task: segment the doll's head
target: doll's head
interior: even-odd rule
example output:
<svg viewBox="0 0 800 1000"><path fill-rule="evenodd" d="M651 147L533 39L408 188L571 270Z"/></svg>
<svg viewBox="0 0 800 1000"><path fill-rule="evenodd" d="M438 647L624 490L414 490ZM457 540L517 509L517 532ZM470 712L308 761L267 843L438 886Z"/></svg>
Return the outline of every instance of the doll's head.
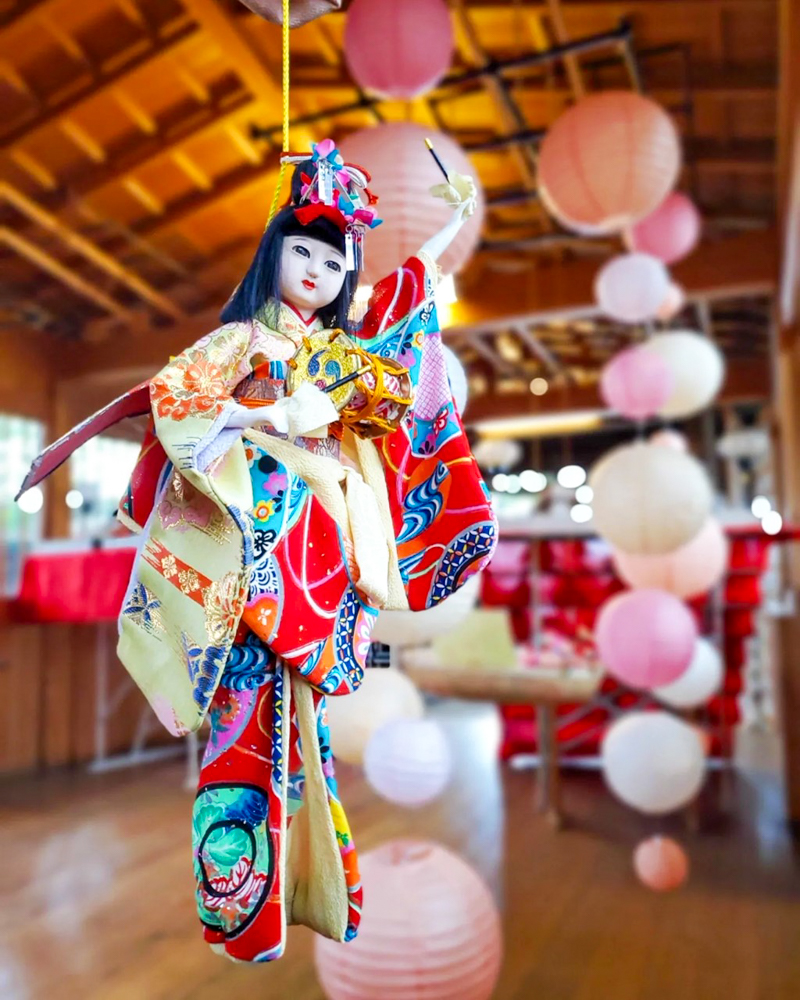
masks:
<svg viewBox="0 0 800 1000"><path fill-rule="evenodd" d="M316 181L322 171L319 151L329 147L339 156L331 142L314 147L314 159L292 160L296 165L293 175L291 201L273 219L264 234L250 268L224 309L221 318L224 323L253 319L272 301L287 301L306 316L315 312L326 326L349 330L348 318L358 282L358 271L352 266L354 230L360 242L359 215L374 214L348 198L350 192L337 181L348 172L327 168L334 182L329 191L331 203L326 203L318 197Z"/></svg>

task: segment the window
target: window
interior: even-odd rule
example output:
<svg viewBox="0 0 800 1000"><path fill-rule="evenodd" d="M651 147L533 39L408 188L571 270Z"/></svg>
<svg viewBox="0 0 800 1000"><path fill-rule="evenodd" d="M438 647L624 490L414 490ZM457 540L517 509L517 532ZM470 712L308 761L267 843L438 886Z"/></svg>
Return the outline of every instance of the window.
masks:
<svg viewBox="0 0 800 1000"><path fill-rule="evenodd" d="M72 508L71 535L79 538L107 536L116 525L114 515L126 489L140 449L138 443L103 436L99 436L87 442L71 457L71 491L67 498L68 505Z"/></svg>
<svg viewBox="0 0 800 1000"><path fill-rule="evenodd" d="M43 527L43 494L38 488L30 492L22 506L13 500L33 460L42 450L44 439L44 426L41 421L0 413L0 593L11 594L16 592L22 558L26 550L41 539Z"/></svg>

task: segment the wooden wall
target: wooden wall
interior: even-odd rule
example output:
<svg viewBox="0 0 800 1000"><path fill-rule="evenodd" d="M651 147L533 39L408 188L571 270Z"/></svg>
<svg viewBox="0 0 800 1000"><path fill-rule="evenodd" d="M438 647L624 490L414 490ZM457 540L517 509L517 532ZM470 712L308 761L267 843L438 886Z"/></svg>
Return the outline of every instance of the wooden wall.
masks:
<svg viewBox="0 0 800 1000"><path fill-rule="evenodd" d="M99 628L106 628L111 651L115 641L115 626L21 625L0 621L0 774L17 773L46 767L81 764L90 761L94 755L94 729L96 694L95 660ZM146 701L137 689L132 689L126 696L114 718L108 752L120 752L128 747ZM113 691L127 678L123 666L111 655L110 684ZM161 742L173 740L158 724L153 725L153 738Z"/></svg>

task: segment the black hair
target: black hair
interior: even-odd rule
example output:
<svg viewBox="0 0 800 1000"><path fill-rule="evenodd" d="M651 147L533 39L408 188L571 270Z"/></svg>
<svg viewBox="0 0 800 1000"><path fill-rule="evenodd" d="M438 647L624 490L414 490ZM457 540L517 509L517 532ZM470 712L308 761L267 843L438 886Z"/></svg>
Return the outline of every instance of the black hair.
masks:
<svg viewBox="0 0 800 1000"><path fill-rule="evenodd" d="M247 321L256 317L270 300L280 301L280 269L283 241L288 237L300 235L323 242L345 255L345 236L335 224L328 219L320 218L305 226L298 221L294 211L300 202L303 173L312 174L312 161L305 161L296 167L292 180L292 194L290 203L278 212L264 233L249 269L222 311L221 318L223 323ZM318 316L326 327L339 328L349 332L349 315L358 282L358 271L347 271L341 291L333 302L318 311Z"/></svg>

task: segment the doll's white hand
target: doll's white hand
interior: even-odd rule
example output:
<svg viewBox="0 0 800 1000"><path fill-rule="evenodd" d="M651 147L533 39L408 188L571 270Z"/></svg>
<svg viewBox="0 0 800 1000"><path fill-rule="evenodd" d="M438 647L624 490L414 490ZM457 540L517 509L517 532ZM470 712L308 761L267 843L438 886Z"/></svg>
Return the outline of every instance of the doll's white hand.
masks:
<svg viewBox="0 0 800 1000"><path fill-rule="evenodd" d="M269 406L251 408L236 404L229 418L227 426L233 428L246 429L267 424L275 428L279 433L286 434L291 438L299 436L326 436L328 424L339 419L338 412L329 396L311 383L304 381L292 395L284 398Z"/></svg>
<svg viewBox="0 0 800 1000"><path fill-rule="evenodd" d="M431 187L431 194L435 197L440 198L451 207L457 209L457 213L460 220L464 221L474 213L477 200L477 189L472 177L452 172L448 175L448 183L439 184Z"/></svg>

